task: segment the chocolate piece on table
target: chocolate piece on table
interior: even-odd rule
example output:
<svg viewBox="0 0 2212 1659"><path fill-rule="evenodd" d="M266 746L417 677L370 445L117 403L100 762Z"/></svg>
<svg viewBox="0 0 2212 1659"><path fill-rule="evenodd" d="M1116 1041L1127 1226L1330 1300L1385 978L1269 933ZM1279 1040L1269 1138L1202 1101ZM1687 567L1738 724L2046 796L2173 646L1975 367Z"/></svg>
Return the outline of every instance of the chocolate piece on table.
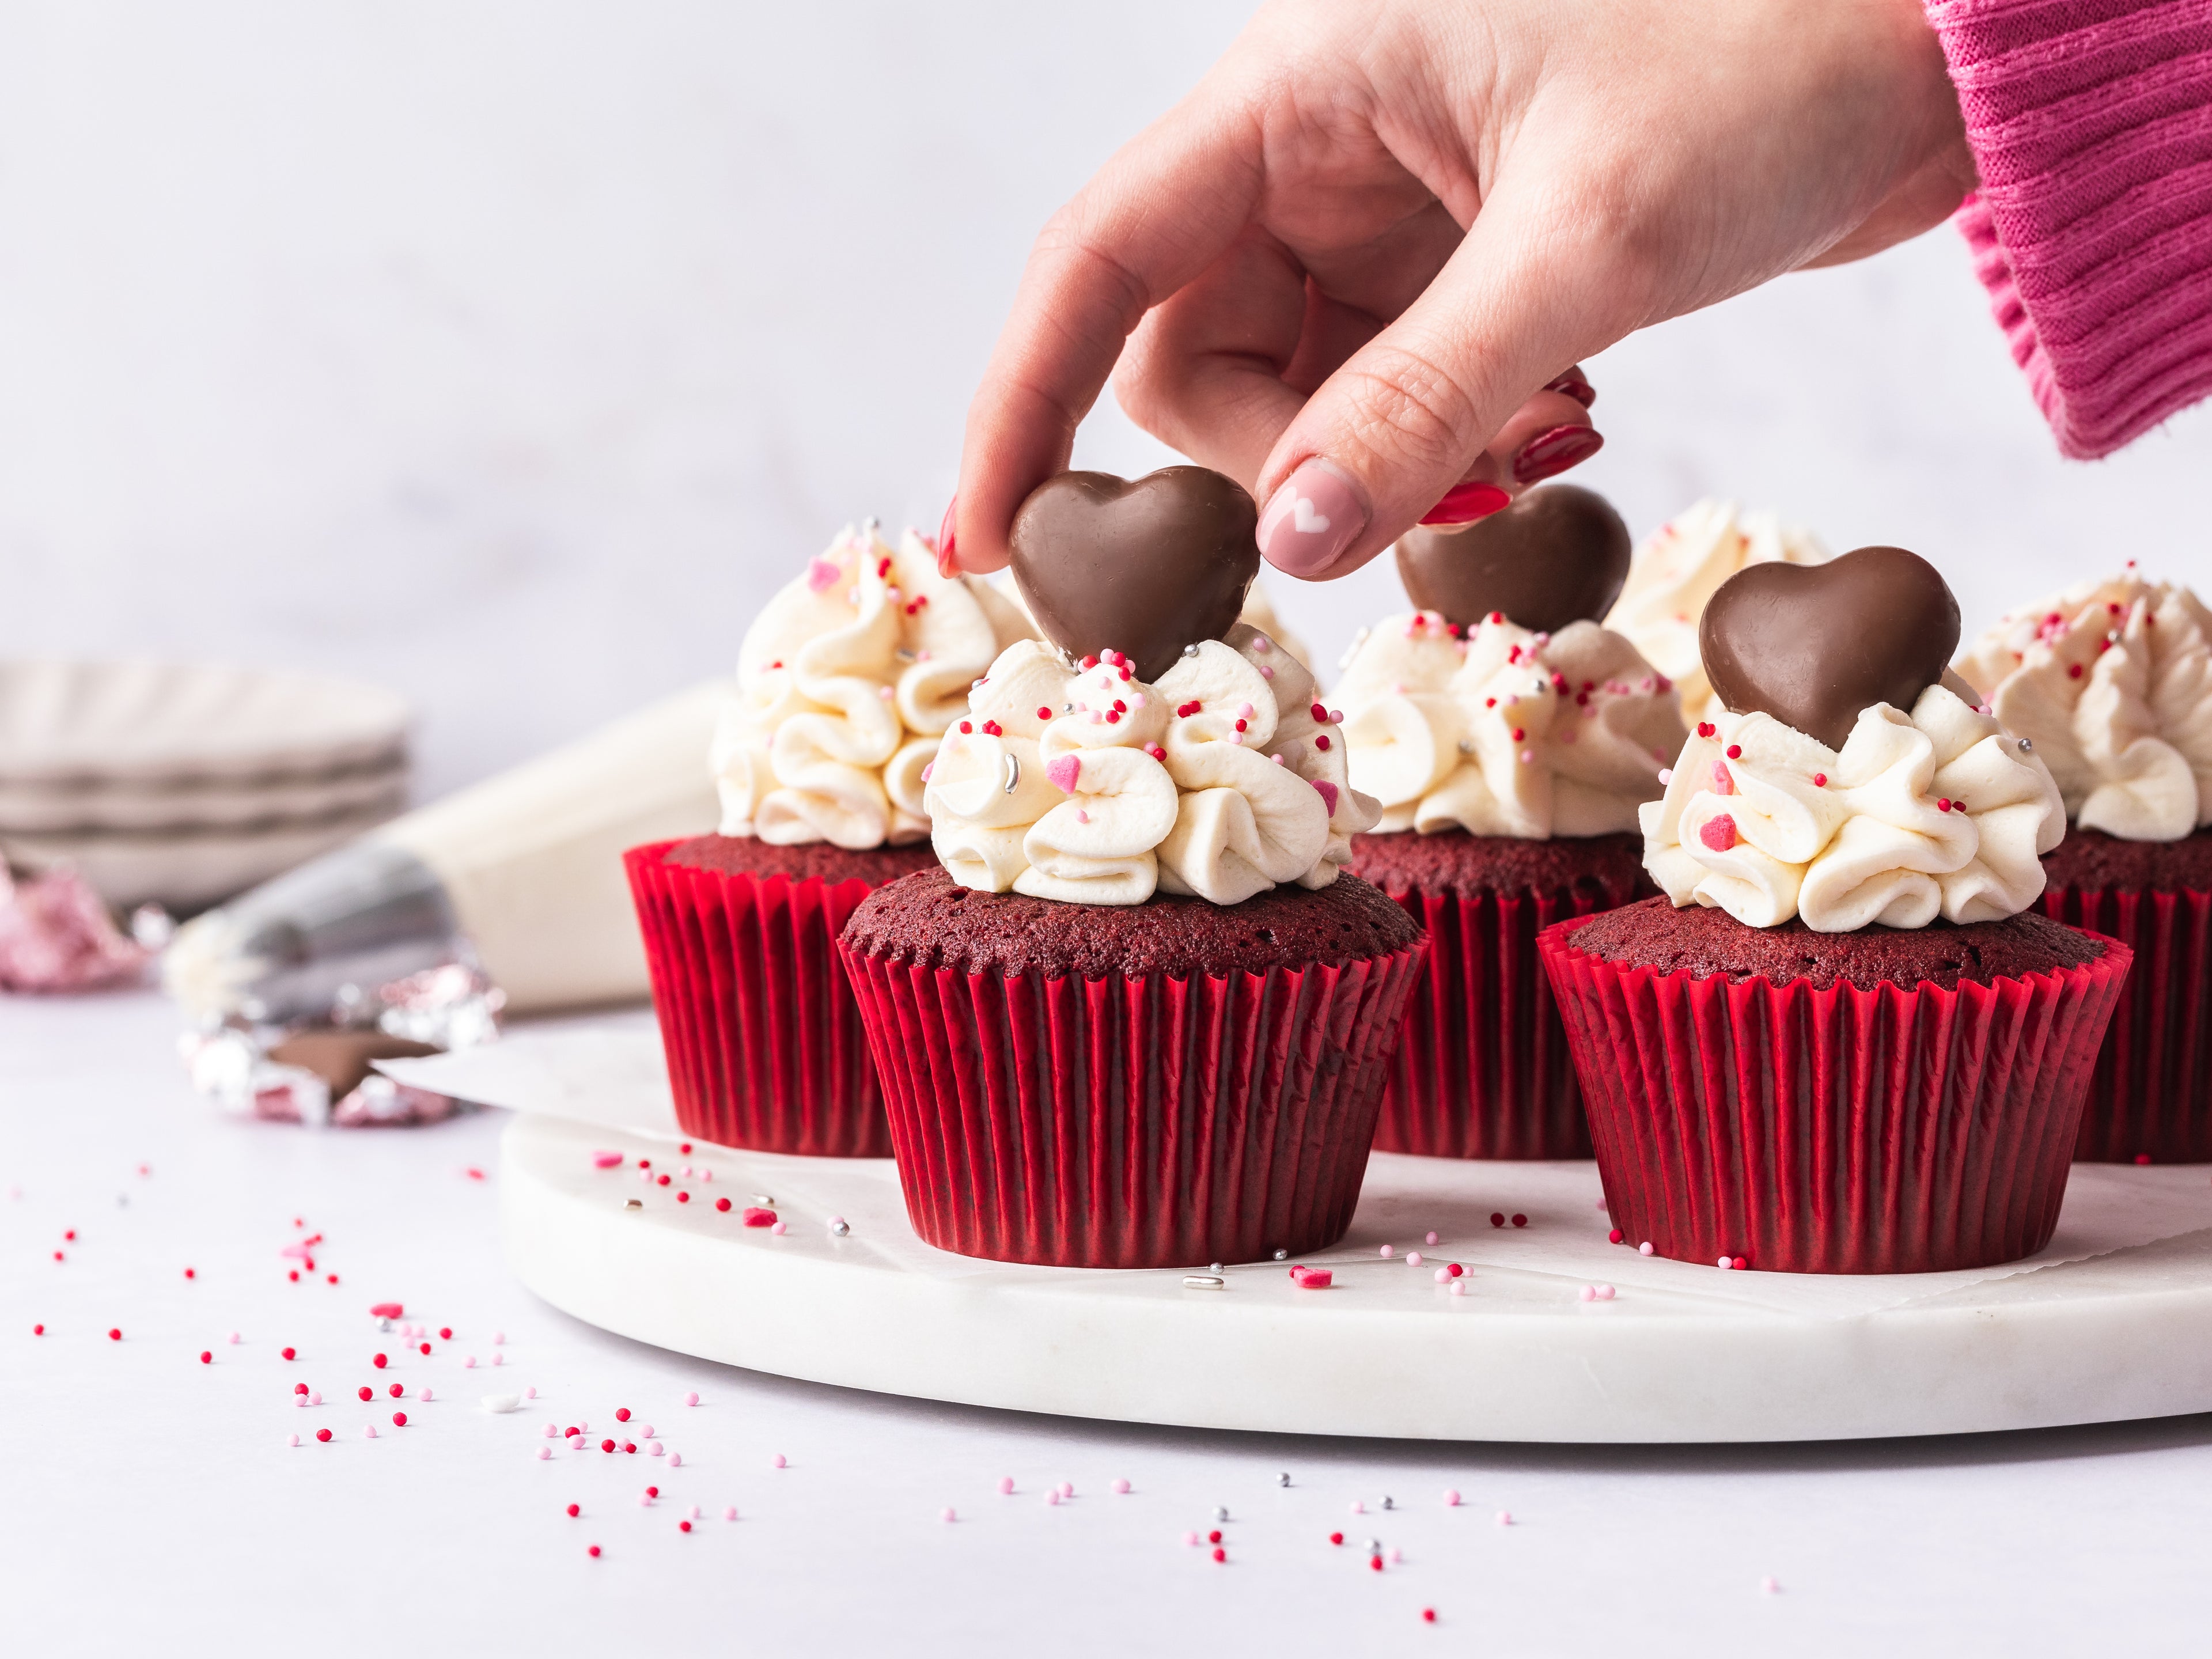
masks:
<svg viewBox="0 0 2212 1659"><path fill-rule="evenodd" d="M1842 748L1863 709L1881 702L1909 713L1925 688L1942 681L1960 637L1960 616L1955 598L1932 564L1905 549L1879 546L1857 549L1820 566L1775 562L1750 566L1723 582L1708 603L1698 628L1701 659L1714 690L1731 713L1763 712L1837 750Z"/></svg>
<svg viewBox="0 0 2212 1659"><path fill-rule="evenodd" d="M334 1102L350 1093L369 1076L373 1060L418 1057L440 1052L429 1044L374 1031L332 1030L303 1031L289 1036L269 1048L267 1057L274 1062L301 1067L319 1076L328 1085Z"/></svg>
<svg viewBox="0 0 2212 1659"><path fill-rule="evenodd" d="M1619 596L1630 569L1632 538L1625 521L1603 497L1577 486L1554 484L1527 492L1509 506L1462 530L1414 530L1396 544L1401 583L1417 608L1439 612L1451 623L1470 628L1494 611L1524 629L1553 633L1578 620L1601 620Z"/></svg>
<svg viewBox="0 0 2212 1659"><path fill-rule="evenodd" d="M1255 536L1257 513L1250 496L1232 480L1202 467L1169 467L1133 482L1097 472L1066 471L1039 486L1024 501L1011 527L1012 565L1019 592L1046 637L1078 659L1114 649L1130 656L1137 676L1150 682L1165 672L1189 644L1221 638L1236 622L1261 559Z"/></svg>

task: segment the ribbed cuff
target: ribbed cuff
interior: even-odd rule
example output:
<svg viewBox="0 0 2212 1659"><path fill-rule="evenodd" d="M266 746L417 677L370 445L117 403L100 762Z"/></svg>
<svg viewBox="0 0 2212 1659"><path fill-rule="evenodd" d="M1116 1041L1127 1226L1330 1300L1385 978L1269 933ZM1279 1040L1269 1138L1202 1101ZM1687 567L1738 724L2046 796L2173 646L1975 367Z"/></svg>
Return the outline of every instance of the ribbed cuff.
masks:
<svg viewBox="0 0 2212 1659"><path fill-rule="evenodd" d="M1983 183L1956 216L2001 325L2063 453L2085 459L2106 455L2212 391L2212 0L1927 0L1927 14L1942 44Z"/></svg>

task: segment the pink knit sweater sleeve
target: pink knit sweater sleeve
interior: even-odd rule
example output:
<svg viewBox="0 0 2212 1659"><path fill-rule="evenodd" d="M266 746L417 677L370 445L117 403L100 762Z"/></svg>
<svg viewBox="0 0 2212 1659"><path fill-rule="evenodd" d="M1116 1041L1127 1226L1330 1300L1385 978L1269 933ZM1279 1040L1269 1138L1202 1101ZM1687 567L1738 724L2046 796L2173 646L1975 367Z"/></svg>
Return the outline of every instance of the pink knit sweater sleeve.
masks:
<svg viewBox="0 0 2212 1659"><path fill-rule="evenodd" d="M2212 390L2212 0L1925 0L1959 93L1982 185L1958 213L1997 318L2063 453L2081 459L2104 456Z"/></svg>

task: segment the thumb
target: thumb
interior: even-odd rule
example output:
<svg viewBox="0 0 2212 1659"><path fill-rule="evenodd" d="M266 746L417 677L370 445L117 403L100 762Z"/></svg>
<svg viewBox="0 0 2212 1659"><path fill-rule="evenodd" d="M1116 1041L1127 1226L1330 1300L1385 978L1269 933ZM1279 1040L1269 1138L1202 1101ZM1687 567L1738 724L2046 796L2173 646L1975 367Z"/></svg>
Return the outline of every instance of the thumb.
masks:
<svg viewBox="0 0 2212 1659"><path fill-rule="evenodd" d="M1553 441L1562 426L1586 426L1585 398L1559 389L1562 368L1629 331L1619 289L1601 274L1611 263L1588 232L1560 233L1559 213L1531 214L1501 191L1484 204L1459 248L1415 303L1323 382L1279 438L1258 477L1260 544L1268 562L1293 576L1322 580L1349 574L1439 506L1455 520L1504 505L1515 484L1529 481L1530 468L1514 465L1519 451ZM1474 512L1451 510L1453 502L1482 497ZM1601 442L1594 433L1578 447L1585 456Z"/></svg>

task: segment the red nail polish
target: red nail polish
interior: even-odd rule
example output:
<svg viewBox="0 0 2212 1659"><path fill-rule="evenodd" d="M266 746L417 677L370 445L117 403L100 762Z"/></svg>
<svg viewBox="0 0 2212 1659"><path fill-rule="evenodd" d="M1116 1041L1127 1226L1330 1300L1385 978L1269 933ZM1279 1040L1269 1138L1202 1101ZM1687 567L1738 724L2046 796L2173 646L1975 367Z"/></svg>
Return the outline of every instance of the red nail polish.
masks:
<svg viewBox="0 0 2212 1659"><path fill-rule="evenodd" d="M941 576L949 578L957 573L956 534L957 500L957 494L948 504L941 521L936 549L939 570Z"/></svg>
<svg viewBox="0 0 2212 1659"><path fill-rule="evenodd" d="M1572 398L1586 409L1594 405L1596 395L1594 386L1577 368L1572 368L1546 387L1546 391L1562 394Z"/></svg>
<svg viewBox="0 0 2212 1659"><path fill-rule="evenodd" d="M1467 481L1455 486L1419 521L1425 526L1454 526L1468 524L1492 514L1509 505L1511 498L1504 489L1485 481Z"/></svg>
<svg viewBox="0 0 2212 1659"><path fill-rule="evenodd" d="M1591 427L1563 425L1541 434L1524 447L1515 458L1513 471L1516 483L1531 483L1562 472L1589 459L1603 447L1604 437Z"/></svg>

